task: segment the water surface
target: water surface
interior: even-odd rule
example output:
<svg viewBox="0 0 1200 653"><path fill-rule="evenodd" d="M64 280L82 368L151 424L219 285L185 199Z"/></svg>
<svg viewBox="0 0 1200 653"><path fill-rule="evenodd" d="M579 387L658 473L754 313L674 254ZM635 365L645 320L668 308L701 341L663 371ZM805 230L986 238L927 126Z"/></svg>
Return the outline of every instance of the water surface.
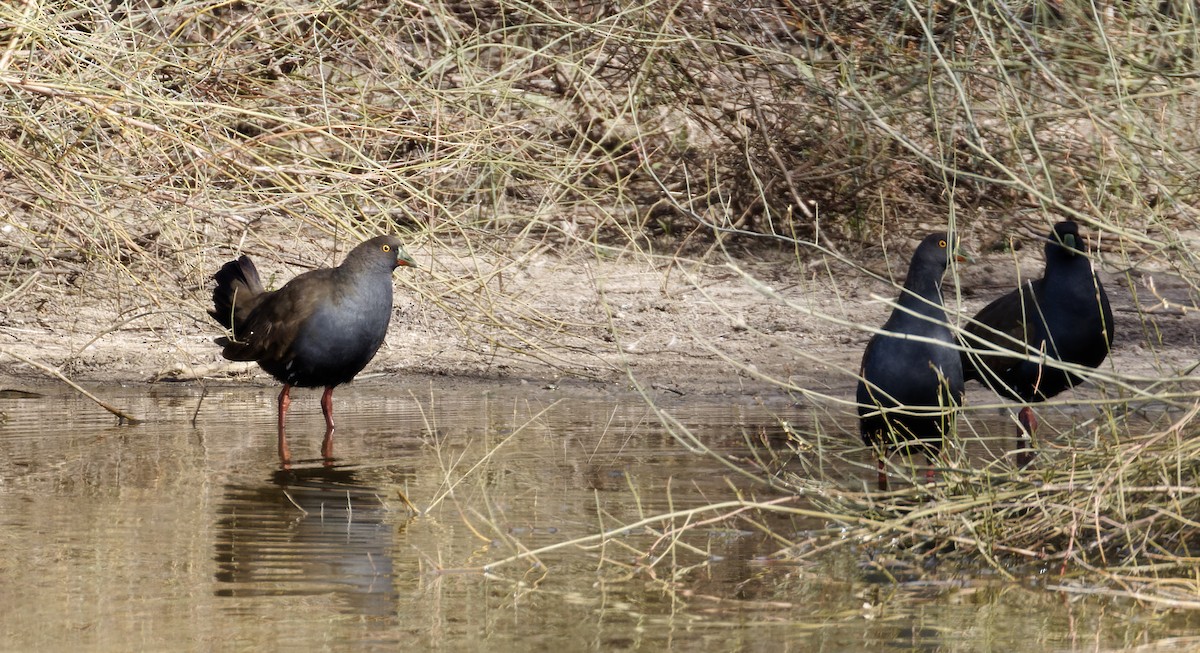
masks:
<svg viewBox="0 0 1200 653"><path fill-rule="evenodd" d="M712 520L712 512L681 516L673 524L620 530L646 517L746 496L769 501L780 493L752 483L712 456L693 453L672 437L642 399L515 384L491 391L450 391L367 380L337 391L338 428L332 465L316 459L323 433L317 392L297 393L288 429L296 464L281 470L275 450L275 388L238 386L188 387L97 388L98 392L149 422L123 427L86 400L54 389L39 398L0 397L0 538L5 554L0 557L0 647L4 650L396 650L402 648L493 651L616 650L860 651L1111 650L1187 636L1197 626L1187 614L1158 613L1127 601L1069 597L1039 589L1039 581L1002 582L984 566L878 571L867 552L850 546L804 564L782 564L771 555L819 523L760 515L740 521ZM780 400L764 406L749 397L730 401L673 399L664 404L705 445L743 469L772 463L746 443L764 443L788 456L781 419L802 430L819 421L828 437L842 437L849 416L814 415ZM872 479L868 466L830 473ZM514 561L513 555L580 540ZM603 541L588 538L615 529L618 534Z"/></svg>

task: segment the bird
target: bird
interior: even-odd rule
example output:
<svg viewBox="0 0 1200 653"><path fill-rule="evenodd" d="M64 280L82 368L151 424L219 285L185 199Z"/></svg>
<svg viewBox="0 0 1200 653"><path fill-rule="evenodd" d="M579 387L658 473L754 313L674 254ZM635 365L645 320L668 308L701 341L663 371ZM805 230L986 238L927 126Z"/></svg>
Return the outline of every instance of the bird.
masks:
<svg viewBox="0 0 1200 653"><path fill-rule="evenodd" d="M1110 302L1086 252L1086 245L1074 221L1062 221L1053 226L1045 242L1045 270L1042 278L1028 282L988 304L964 327L964 348L961 353L965 381L975 380L1012 399L1027 404L1046 400L1084 381L1078 373L1063 369L1050 361L1058 361L1091 368L1097 368L1109 354L1114 336L1114 323ZM1039 424L1032 408L1026 404L1019 413L1020 428L1017 463L1023 468L1033 459L1028 446Z"/></svg>
<svg viewBox="0 0 1200 653"><path fill-rule="evenodd" d="M886 456L894 448L908 455L922 452L931 463L941 450L943 439L953 428L955 410L962 401L964 388L963 373L956 337L948 325L941 294L942 279L951 259L966 260L947 233L935 233L924 238L913 255L904 287L890 316L880 332L870 339L863 355L857 388L857 400L862 440L876 453L879 490L887 490ZM926 473L929 481L934 480L931 467Z"/></svg>
<svg viewBox="0 0 1200 653"><path fill-rule="evenodd" d="M284 465L291 461L284 428L292 387L325 387L320 403L327 427L321 453L327 461L332 458L333 409L332 398L334 387L350 382L374 357L385 337L391 317L393 296L392 273L398 267L416 265L397 237L386 235L372 238L351 249L339 267L312 270L299 275L277 290L265 291L254 262L244 255L223 265L214 275L213 308L208 314L231 333L215 339L227 360L257 362L260 367L284 385L278 397L278 452Z"/></svg>

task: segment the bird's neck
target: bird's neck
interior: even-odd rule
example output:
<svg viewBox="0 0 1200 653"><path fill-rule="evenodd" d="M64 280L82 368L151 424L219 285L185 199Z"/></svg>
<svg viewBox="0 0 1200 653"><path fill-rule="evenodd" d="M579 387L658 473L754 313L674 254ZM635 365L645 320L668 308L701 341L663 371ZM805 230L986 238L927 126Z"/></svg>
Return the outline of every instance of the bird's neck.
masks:
<svg viewBox="0 0 1200 653"><path fill-rule="evenodd" d="M942 282L940 270L934 273L912 270L905 284L905 291L901 295L899 303L907 309L923 314L937 317L943 315L941 289Z"/></svg>
<svg viewBox="0 0 1200 653"><path fill-rule="evenodd" d="M376 296L382 293L390 293L392 278L390 272L384 273L378 273L374 270L361 267L349 267L344 265L333 269L333 275L345 292L355 296Z"/></svg>
<svg viewBox="0 0 1200 653"><path fill-rule="evenodd" d="M1089 259L1082 256L1063 256L1048 261L1044 278L1044 283L1047 287L1062 288L1056 292L1061 293L1073 290L1087 294L1094 294L1092 279L1094 273Z"/></svg>

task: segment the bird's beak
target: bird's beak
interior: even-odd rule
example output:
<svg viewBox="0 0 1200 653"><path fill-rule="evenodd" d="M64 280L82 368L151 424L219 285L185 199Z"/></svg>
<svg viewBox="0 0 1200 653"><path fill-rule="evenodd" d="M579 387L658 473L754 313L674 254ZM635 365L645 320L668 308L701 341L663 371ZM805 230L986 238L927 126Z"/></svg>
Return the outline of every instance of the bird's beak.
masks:
<svg viewBox="0 0 1200 653"><path fill-rule="evenodd" d="M395 267L416 267L416 262L405 250L397 250L395 262Z"/></svg>

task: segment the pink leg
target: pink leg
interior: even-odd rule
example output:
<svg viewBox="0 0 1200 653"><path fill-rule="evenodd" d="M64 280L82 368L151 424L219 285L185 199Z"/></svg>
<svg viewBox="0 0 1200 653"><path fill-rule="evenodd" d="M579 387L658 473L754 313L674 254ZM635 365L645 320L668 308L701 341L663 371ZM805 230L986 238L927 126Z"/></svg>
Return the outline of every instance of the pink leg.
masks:
<svg viewBox="0 0 1200 653"><path fill-rule="evenodd" d="M285 428L286 414L290 404L290 384L284 384L278 399L278 451L281 462L285 465L289 464L291 460L290 453L287 442Z"/></svg>
<svg viewBox="0 0 1200 653"><path fill-rule="evenodd" d="M1032 451L1033 443L1033 437L1038 427L1038 420L1034 412L1031 407L1027 406L1020 411L1018 416L1022 431L1018 440L1018 447L1023 450L1017 454L1017 462L1018 466L1023 468L1029 465L1032 461L1034 455Z"/></svg>
<svg viewBox="0 0 1200 653"><path fill-rule="evenodd" d="M333 431L335 427L333 420L333 408L332 397L334 386L327 386L325 389L321 399L321 405L326 424L327 431Z"/></svg>
<svg viewBox="0 0 1200 653"><path fill-rule="evenodd" d="M327 461L333 457L333 440L332 436L334 430L332 397L334 386L327 386L322 396L321 402L322 410L326 423L326 431L322 446L322 455Z"/></svg>

